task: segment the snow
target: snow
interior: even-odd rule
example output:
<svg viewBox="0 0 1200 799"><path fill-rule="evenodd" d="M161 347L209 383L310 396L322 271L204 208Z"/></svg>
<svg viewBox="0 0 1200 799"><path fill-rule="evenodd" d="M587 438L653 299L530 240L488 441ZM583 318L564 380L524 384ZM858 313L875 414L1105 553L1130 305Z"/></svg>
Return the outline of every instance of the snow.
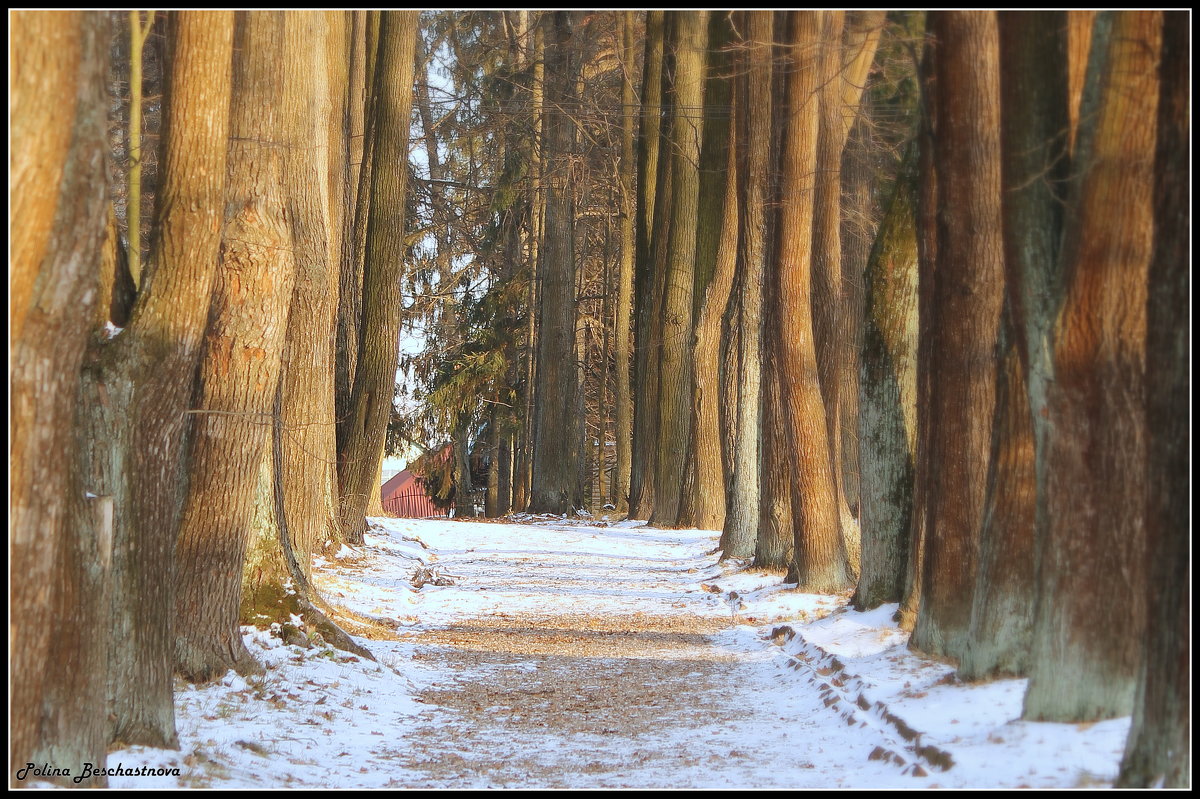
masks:
<svg viewBox="0 0 1200 799"><path fill-rule="evenodd" d="M847 597L801 594L773 575L718 561L716 532L696 530L659 530L634 522L521 516L518 524L375 518L362 547L314 559L314 580L329 601L362 619L379 621L371 638L355 637L377 657L376 663L318 643L310 648L285 644L271 632L244 628L246 644L267 671L244 678L233 673L206 687L176 684L178 752L135 747L109 753L108 768L179 768L180 776L110 776L111 787L537 788L1070 787L1109 786L1116 775L1130 719L1075 725L1020 721L1023 679L960 685L951 668L907 651L907 634L895 627L894 604L859 614L846 606ZM413 586L418 570L453 584Z"/></svg>

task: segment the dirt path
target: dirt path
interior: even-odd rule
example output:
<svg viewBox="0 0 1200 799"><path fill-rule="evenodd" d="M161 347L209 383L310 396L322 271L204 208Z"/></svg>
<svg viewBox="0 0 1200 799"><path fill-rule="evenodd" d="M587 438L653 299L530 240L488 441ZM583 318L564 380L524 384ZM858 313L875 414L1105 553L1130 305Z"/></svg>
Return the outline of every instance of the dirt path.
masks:
<svg viewBox="0 0 1200 799"><path fill-rule="evenodd" d="M543 540L530 541L532 528L512 526L513 546L498 542L494 533L473 542L470 531L498 525L463 525L462 549L443 554L439 567L456 578L456 586L426 590L422 617L434 621L407 638L414 646L409 674L426 709L381 751L404 770L393 787L701 788L705 787L916 786L894 768L867 761L873 745L866 730L857 741L820 700L783 684L789 677L770 648L748 646L730 629L731 615L724 599L701 589L696 543L670 531L582 528L537 528ZM474 611L456 613L467 598Z"/></svg>

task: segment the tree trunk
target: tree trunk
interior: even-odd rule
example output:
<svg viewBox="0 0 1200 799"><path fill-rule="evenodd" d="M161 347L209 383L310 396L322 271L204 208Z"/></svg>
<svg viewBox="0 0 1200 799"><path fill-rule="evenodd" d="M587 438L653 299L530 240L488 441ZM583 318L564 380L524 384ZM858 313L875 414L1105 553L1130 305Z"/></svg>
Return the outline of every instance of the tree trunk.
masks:
<svg viewBox="0 0 1200 799"><path fill-rule="evenodd" d="M572 122L561 108L573 100L577 62L569 47L575 21L573 12L558 11L544 18L548 27L546 98L545 149L550 170L547 175L546 219L540 249L542 284L539 331L540 343L537 368L538 421L535 442L530 511L564 514L583 505L579 471L580 452L576 432L579 387L575 351L575 264L571 212L571 183L567 176L565 156L572 150Z"/></svg>
<svg viewBox="0 0 1200 799"><path fill-rule="evenodd" d="M107 583L112 541L103 519L111 517L111 497L83 498L91 483L75 462L79 447L72 435L82 363L97 302L97 275L108 207L104 173L108 103L105 93L109 39L108 17L104 12L18 11L10 13L11 47L22 59L12 62L10 104L10 230L13 238L10 253L10 570L12 576L10 599L10 762L48 762L78 775L84 762L103 762L109 737L105 701ZM89 787L104 787L104 778L89 780ZM46 490L62 483L66 468L66 489Z"/></svg>
<svg viewBox="0 0 1200 799"><path fill-rule="evenodd" d="M738 331L739 354L736 379L738 390L735 453L731 463L727 513L720 543L725 558L748 558L754 554L759 532L760 494L760 450L761 374L763 355L763 298L769 182L772 118L773 11L743 12L746 51L737 96L745 99L744 112L737 116L738 170L742 201L740 210L741 248L739 255L740 285Z"/></svg>
<svg viewBox="0 0 1200 799"><path fill-rule="evenodd" d="M240 630L241 578L262 457L269 437L295 269L283 192L281 161L286 135L281 104L285 62L283 12L239 12L235 28L233 87L223 243L201 363L196 415L192 423L188 486L175 553L177 564L175 670L195 683L222 677L231 667L245 673L259 668L244 647Z"/></svg>
<svg viewBox="0 0 1200 799"><path fill-rule="evenodd" d="M622 86L622 146L620 166L621 195L622 201L620 265L615 325L616 404L616 459L611 494L617 514L628 512L630 487L633 411L630 376L632 351L630 338L632 321L635 253L636 249L635 217L637 209L635 191L636 167L634 156L634 112L637 102L633 84L635 67L634 40L634 11L622 12L622 63L624 76Z"/></svg>
<svg viewBox="0 0 1200 799"><path fill-rule="evenodd" d="M935 324L931 344L931 426L929 430L929 472L917 478L928 481L922 600L909 647L936 657L962 658L969 624L977 554L986 493L997 376L997 338L1005 284L1001 212L998 32L993 12L937 12L929 26L938 43L934 100L938 107L934 155L939 209L937 255L933 292Z"/></svg>
<svg viewBox="0 0 1200 799"><path fill-rule="evenodd" d="M866 272L867 311L860 371L859 429L861 480L860 486L861 570L853 602L856 608L864 611L885 603L902 601L909 555L917 429L916 374L917 359L918 263L916 232L916 196L917 146L912 144L902 166Z"/></svg>
<svg viewBox="0 0 1200 799"><path fill-rule="evenodd" d="M909 539L909 552L903 599L897 614L897 621L900 628L911 632L915 624L922 594L926 524L929 510L930 456L932 339L935 325L933 291L936 276L938 191L934 152L934 140L938 110L935 102L937 41L927 39L918 74L920 84L922 117L919 132L917 183L916 238L918 257L918 321L916 363L916 448L914 463L913 507Z"/></svg>
<svg viewBox="0 0 1200 799"><path fill-rule="evenodd" d="M1098 17L1092 56L1106 58L1100 105L1093 133L1080 126L1077 161L1083 171L1078 201L1071 208L1063 250L1067 296L1055 328L1054 379L1048 390L1049 427L1045 493L1048 525L1041 553L1041 591L1035 622L1029 685L1025 700L1025 718L1081 722L1131 713L1146 610L1144 475L1129 465L1141 463L1145 455L1142 382L1145 356L1147 271L1153 240L1153 153L1158 87L1155 70L1162 24L1158 12L1116 12L1106 53L1101 46L1104 25Z"/></svg>
<svg viewBox="0 0 1200 799"><path fill-rule="evenodd" d="M1064 13L1010 12L999 15L1001 79L1004 237L1008 289L996 409L993 453L970 630L959 674L966 679L981 679L997 675L1023 676L1026 670L1036 592L1036 477L1035 452L1044 451L1045 417L1029 408L1043 409L1050 375L1051 327L1059 302L1058 257L1068 164L1067 143L1067 39Z"/></svg>
<svg viewBox="0 0 1200 799"><path fill-rule="evenodd" d="M365 516L374 482L378 482L387 422L390 417L398 359L398 343L403 306L399 288L404 266L407 168L372 170L364 283L361 345L353 383L350 420L343 462L338 460L342 529L349 544L362 544L366 525ZM414 11L383 11L375 78L372 82L378 103L373 137L374 157L379 163L398 165L406 164L418 14Z"/></svg>
<svg viewBox="0 0 1200 799"><path fill-rule="evenodd" d="M824 403L832 477L840 522L839 528L853 570L858 571L859 544L843 489L841 444L842 428L840 395L846 372L853 360L845 345L844 314L842 306L841 237L841 159L845 141L842 102L842 40L844 25L844 11L829 11L824 14L815 68L819 75L817 87L819 97L814 107L819 109L819 130L814 178L813 227L811 242L811 303L820 388Z"/></svg>
<svg viewBox="0 0 1200 799"><path fill-rule="evenodd" d="M670 100L667 90L671 81L672 65L666 54L665 42L672 37L667 27L675 25L675 16L652 11L648 13L642 96L642 125L639 133L637 246L635 305L636 324L635 341L634 420L629 519L649 519L654 507L654 457L657 440L659 364L658 352L661 345L660 304L664 253L669 217L672 159L662 153L669 134L669 117L665 116Z"/></svg>
<svg viewBox="0 0 1200 799"><path fill-rule="evenodd" d="M671 216L662 314L659 377L659 418L655 459L655 501L651 524L671 527L677 523L683 475L690 438L692 321L700 179L699 168L703 127L702 118L693 111L703 107L708 12L684 12L677 15L670 149L672 162Z"/></svg>
<svg viewBox="0 0 1200 799"><path fill-rule="evenodd" d="M14 148L10 163L11 242L10 263L10 358L21 338L35 293L35 283L51 240L72 136L75 105L62 99L73 96L78 86L81 51L82 19L77 12L36 13L22 12L11 17L13 43L22 45L23 57L12 57L10 132Z"/></svg>
<svg viewBox="0 0 1200 799"><path fill-rule="evenodd" d="M725 515L725 473L720 440L719 413L721 328L736 268L738 231L736 169L736 149L730 139L732 102L730 70L732 64L728 48L733 32L729 13L713 13L709 19L709 48L714 51L708 66L704 99L704 128L700 167L700 183L694 297L695 332L692 353L692 402L689 462L690 479L677 521L680 527L721 530Z"/></svg>
<svg viewBox="0 0 1200 799"><path fill-rule="evenodd" d="M818 123L820 98L816 54L825 25L821 12L790 12L791 71L787 89L788 116L784 135L777 271L779 308L792 311L778 316L779 330L773 337L779 350L781 397L794 476L792 501L796 532L794 559L800 590L811 592L837 592L853 586L837 505L837 495L825 409L822 401L814 341L811 265L812 251L814 178L817 167Z"/></svg>
<svg viewBox="0 0 1200 799"><path fill-rule="evenodd" d="M1189 108L1189 27L1186 12L1164 12L1155 170L1155 242L1149 277L1146 380L1147 414L1146 537L1151 590L1143 657L1131 729L1117 786L1187 788L1191 786L1190 757L1190 669L1189 462L1188 397L1190 389L1188 327L1190 217L1188 212Z"/></svg>
<svg viewBox="0 0 1200 799"><path fill-rule="evenodd" d="M109 680L114 740L130 744L175 747L171 669L174 659L174 554L182 496L180 478L185 458L185 434L219 251L227 157L233 21L233 12L175 12L171 25L172 46L171 72L167 90L167 136L159 197L158 231L129 328L104 351L93 386L101 404L107 397L113 407L102 411L113 425L103 437L116 469L103 493L114 497L112 636L126 645L111 649Z"/></svg>

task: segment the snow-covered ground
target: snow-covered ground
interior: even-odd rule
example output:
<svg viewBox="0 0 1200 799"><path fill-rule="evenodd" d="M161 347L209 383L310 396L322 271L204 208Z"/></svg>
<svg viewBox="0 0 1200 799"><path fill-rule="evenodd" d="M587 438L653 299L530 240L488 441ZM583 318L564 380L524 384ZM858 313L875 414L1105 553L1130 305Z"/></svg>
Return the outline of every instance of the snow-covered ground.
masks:
<svg viewBox="0 0 1200 799"><path fill-rule="evenodd" d="M632 522L581 522L550 518L498 523L377 519L361 550L343 549L334 560L315 563L315 579L329 600L347 611L344 623L377 658L375 663L318 644L304 649L247 627L246 643L267 667L265 675L244 680L231 672L221 684L198 688L180 684L176 697L180 751L133 748L110 753L108 768L178 768L180 776L112 776L113 787L537 788L1084 787L1109 785L1116 775L1129 719L1082 725L1021 722L1022 680L962 686L947 666L915 657L891 619L895 606L857 614L841 598L799 594L780 584L780 577L717 565L715 532L654 529Z"/></svg>

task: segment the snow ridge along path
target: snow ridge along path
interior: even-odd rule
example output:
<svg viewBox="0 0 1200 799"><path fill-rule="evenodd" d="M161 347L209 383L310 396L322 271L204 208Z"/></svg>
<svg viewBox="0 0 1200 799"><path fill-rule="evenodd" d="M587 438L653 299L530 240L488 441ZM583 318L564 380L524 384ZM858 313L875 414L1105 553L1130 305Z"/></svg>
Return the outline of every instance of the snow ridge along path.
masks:
<svg viewBox="0 0 1200 799"><path fill-rule="evenodd" d="M175 685L179 751L133 747L110 752L107 767L166 769L165 776L112 776L110 787L513 788L761 788L1086 787L1111 785L1121 758L1129 718L1084 725L1020 722L1023 679L962 686L950 667L909 653L906 636L891 620L894 604L859 614L845 607L846 597L797 594L774 575L718 565L714 531L652 529L639 523L526 518L500 523L373 519L364 546L314 560L314 581L335 608L340 623L374 653L377 663L331 649L321 641L243 628L249 650L267 666L265 674L243 679L232 672L210 686Z"/></svg>
<svg viewBox="0 0 1200 799"><path fill-rule="evenodd" d="M870 761L870 754L886 740L847 726L816 692L781 691L783 653L731 627L741 621L736 598L711 586L723 573L714 563L715 534L707 531L653 529L626 522L604 527L562 521L528 525L380 520L386 528L376 536L416 535L438 553L432 570L453 577L454 586L424 586L419 607L420 626L408 628L394 652L410 659L403 671L413 681L422 710L379 749L397 767L387 786L455 788L556 788L923 787L929 784L891 763ZM837 607L833 598L808 597L811 612ZM382 601L360 610L377 614L400 609Z"/></svg>

